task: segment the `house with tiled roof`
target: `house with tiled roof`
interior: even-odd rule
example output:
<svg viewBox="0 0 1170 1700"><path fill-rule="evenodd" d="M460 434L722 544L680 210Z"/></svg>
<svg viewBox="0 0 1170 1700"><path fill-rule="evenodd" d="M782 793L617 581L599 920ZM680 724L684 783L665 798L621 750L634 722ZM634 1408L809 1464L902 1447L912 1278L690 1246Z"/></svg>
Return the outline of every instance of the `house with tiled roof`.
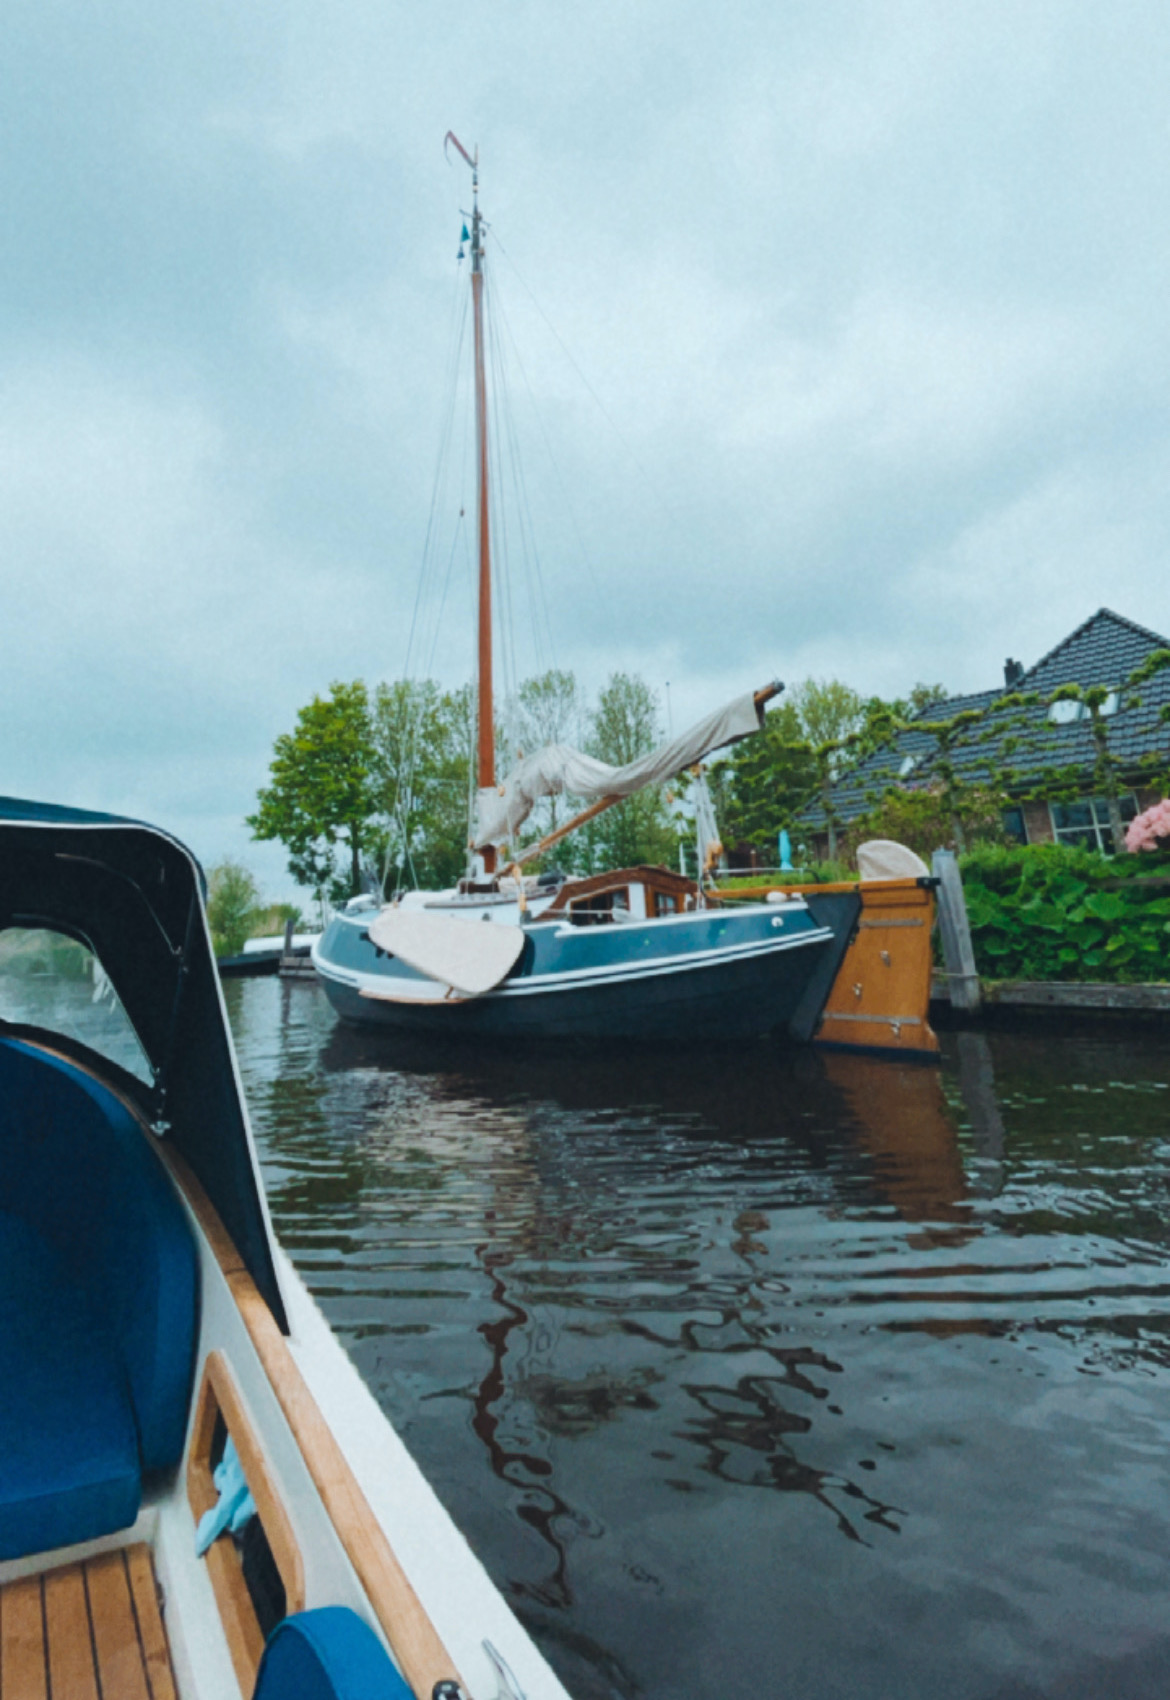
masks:
<svg viewBox="0 0 1170 1700"><path fill-rule="evenodd" d="M1121 819L1124 823L1163 796L1170 765L1170 667L1161 667L1135 686L1132 675L1156 653L1170 651L1169 640L1103 607L1028 669L1009 659L1001 687L932 703L890 741L843 774L829 787L828 798L804 809L795 822L797 830L811 835L816 856L828 854L829 810L837 833L876 806L890 789L914 790L939 783L940 738L927 727L953 723L957 716L971 714L971 722L954 731L947 755L959 785L994 787L1005 795L1004 824L1010 836L1027 843L1057 841L1114 851L1107 801L1101 793L1098 745L1088 704L1071 694L1061 697L1062 688L1103 689L1099 722L1119 781Z"/></svg>

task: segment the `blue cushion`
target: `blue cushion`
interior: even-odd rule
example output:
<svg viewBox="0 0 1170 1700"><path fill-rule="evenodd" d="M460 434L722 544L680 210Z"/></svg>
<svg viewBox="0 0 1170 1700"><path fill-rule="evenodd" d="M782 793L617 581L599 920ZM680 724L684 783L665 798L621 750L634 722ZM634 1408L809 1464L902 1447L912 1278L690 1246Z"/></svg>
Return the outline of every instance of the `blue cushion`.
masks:
<svg viewBox="0 0 1170 1700"><path fill-rule="evenodd" d="M0 1212L0 1560L42 1551L109 1533L133 1523L140 1502L140 1475L135 1421L119 1354L88 1299L59 1256L36 1229L5 1212Z"/></svg>
<svg viewBox="0 0 1170 1700"><path fill-rule="evenodd" d="M88 1292L121 1359L130 1395L143 1468L169 1468L181 1458L190 1401L197 1333L198 1268L194 1240L178 1200L145 1134L117 1098L80 1070L13 1040L0 1040L0 1199L5 1209L37 1229L58 1254L67 1273Z"/></svg>
<svg viewBox="0 0 1170 1700"><path fill-rule="evenodd" d="M346 1607L324 1607L292 1615L276 1626L268 1640L256 1679L253 1700L414 1700L411 1692L375 1634L357 1614Z"/></svg>

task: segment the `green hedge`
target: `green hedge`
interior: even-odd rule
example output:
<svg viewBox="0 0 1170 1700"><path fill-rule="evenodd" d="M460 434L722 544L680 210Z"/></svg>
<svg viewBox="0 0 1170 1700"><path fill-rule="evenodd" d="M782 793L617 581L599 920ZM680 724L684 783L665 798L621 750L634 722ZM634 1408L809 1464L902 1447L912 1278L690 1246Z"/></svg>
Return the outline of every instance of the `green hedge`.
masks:
<svg viewBox="0 0 1170 1700"><path fill-rule="evenodd" d="M959 860L978 971L987 979L1140 982L1170 980L1170 856L1144 854L1108 858L1096 852L1052 845L1021 847L980 846Z"/></svg>

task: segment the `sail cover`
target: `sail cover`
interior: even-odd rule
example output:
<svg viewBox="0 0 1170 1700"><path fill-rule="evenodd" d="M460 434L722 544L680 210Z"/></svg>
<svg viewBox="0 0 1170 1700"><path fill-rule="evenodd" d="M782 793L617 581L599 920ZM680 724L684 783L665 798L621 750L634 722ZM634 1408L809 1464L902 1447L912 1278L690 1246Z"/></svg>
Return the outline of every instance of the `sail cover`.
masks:
<svg viewBox="0 0 1170 1700"><path fill-rule="evenodd" d="M482 789L478 792L478 828L474 849L511 841L539 798L568 792L587 802L609 797L629 797L651 784L664 781L714 750L754 733L762 723L763 706L757 706L754 693L748 693L697 723L690 730L634 762L616 768L565 745L550 745L521 761L500 786Z"/></svg>

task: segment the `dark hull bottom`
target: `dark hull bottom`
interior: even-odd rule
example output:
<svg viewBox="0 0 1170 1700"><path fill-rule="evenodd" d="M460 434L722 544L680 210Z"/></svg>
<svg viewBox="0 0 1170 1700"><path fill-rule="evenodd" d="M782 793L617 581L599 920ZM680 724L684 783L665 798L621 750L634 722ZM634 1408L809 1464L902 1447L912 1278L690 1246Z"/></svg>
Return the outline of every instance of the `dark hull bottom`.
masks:
<svg viewBox="0 0 1170 1700"><path fill-rule="evenodd" d="M622 1040L686 1040L751 1038L787 1027L830 942L821 940L806 946L786 949L756 961L733 961L688 972L576 990L488 996L459 1003L399 1003L362 997L356 990L324 975L320 977L339 1017L358 1026L438 1034Z"/></svg>

